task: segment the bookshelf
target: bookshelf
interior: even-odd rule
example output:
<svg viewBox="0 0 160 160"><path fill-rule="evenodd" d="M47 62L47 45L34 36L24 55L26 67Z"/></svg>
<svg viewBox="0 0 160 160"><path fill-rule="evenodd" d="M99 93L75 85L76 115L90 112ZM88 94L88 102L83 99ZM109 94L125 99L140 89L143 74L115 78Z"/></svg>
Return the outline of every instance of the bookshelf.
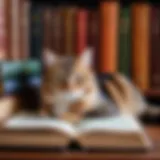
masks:
<svg viewBox="0 0 160 160"><path fill-rule="evenodd" d="M99 0L86 1L84 0L72 1L74 0L59 0L61 1L53 0L46 0L48 1L41 0L37 2L36 0L27 0L32 2L34 3L38 3L36 4L40 3L43 6L45 3L45 6L52 6L50 5L55 6L68 5L72 5L72 6L76 5L83 8L83 7L86 8L98 9L99 7L100 2L103 2ZM121 0L116 2L120 2L121 6L126 6L130 5L135 2L138 3L148 3L152 5L158 4L158 5L160 4L155 2L157 1L147 1L147 0L142 2L137 0L136 2L136 0L134 1L135 0L129 1L125 0ZM157 89L155 90L150 87L152 89L149 89L143 94L147 97L149 97L157 99L160 97L160 88L158 91ZM19 0L21 1L23 0Z"/></svg>

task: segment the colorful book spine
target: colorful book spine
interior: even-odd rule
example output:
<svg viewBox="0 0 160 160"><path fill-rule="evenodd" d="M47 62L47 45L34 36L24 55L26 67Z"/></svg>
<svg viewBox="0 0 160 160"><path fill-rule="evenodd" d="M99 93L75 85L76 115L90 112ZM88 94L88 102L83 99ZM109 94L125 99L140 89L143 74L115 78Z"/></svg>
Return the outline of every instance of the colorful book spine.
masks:
<svg viewBox="0 0 160 160"><path fill-rule="evenodd" d="M153 6L151 10L151 77L150 75L151 79L151 88L156 89L160 89L160 7L154 6Z"/></svg>
<svg viewBox="0 0 160 160"><path fill-rule="evenodd" d="M118 71L122 74L128 77L132 76L131 75L131 16L130 11L131 11L129 6L123 6L120 12L120 20L119 25L120 23L119 30L119 58Z"/></svg>
<svg viewBox="0 0 160 160"><path fill-rule="evenodd" d="M149 61L150 41L150 5L146 3L136 3L132 5L132 76L133 82L140 88L143 93L144 90L144 92L149 89L149 67L150 63Z"/></svg>
<svg viewBox="0 0 160 160"><path fill-rule="evenodd" d="M76 11L76 8L72 7L68 7L67 9L67 6L64 10L63 15L64 13L63 19L64 17L64 54L67 55L74 55L75 53L76 46L75 37L75 30L76 30L75 26L76 14L75 15Z"/></svg>
<svg viewBox="0 0 160 160"><path fill-rule="evenodd" d="M7 45L6 39L7 41L6 36L6 30L7 32L6 27L6 8L7 10L6 5L6 0L0 0L0 17L1 21L0 26L0 61L3 60L7 59L6 58L7 51L6 46L7 48L6 43Z"/></svg>
<svg viewBox="0 0 160 160"><path fill-rule="evenodd" d="M87 37L89 36L87 36L88 30L87 32L88 20L88 11L85 9L79 9L78 11L77 9L76 22L77 22L76 27L77 28L76 33L76 44L77 42L76 49L76 54L80 55L87 47L87 39L88 41Z"/></svg>
<svg viewBox="0 0 160 160"><path fill-rule="evenodd" d="M30 31L30 51L31 49L30 54L31 54L30 57L34 59L40 59L42 58L43 42L43 10L42 6L39 5L33 2L31 4L31 15L29 16L31 16L30 20L31 18L30 26L31 30Z"/></svg>
<svg viewBox="0 0 160 160"><path fill-rule="evenodd" d="M57 8L53 8L52 17L52 21L51 19L52 23L52 47L53 51L57 53L58 54L62 55L63 53L63 49L62 49L63 47L62 46L64 37L63 39L64 32L63 27L63 14L62 14L63 12L63 8L61 7Z"/></svg>
<svg viewBox="0 0 160 160"><path fill-rule="evenodd" d="M117 55L118 45L118 38L117 40L118 34L118 27L119 9L119 3L116 1L107 1L105 2L101 2L100 7L100 17L101 21L100 23L101 27L100 32L100 43L99 62L99 72L102 73L113 73L117 71L117 59L118 53Z"/></svg>

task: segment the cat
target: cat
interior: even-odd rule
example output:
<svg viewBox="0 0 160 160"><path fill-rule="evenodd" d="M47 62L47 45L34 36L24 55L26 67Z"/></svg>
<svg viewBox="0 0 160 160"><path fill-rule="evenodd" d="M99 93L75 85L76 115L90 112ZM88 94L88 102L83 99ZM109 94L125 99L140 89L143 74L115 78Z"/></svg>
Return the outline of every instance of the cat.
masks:
<svg viewBox="0 0 160 160"><path fill-rule="evenodd" d="M86 114L97 110L108 115L112 115L118 113L118 109L111 100L107 97L102 96L101 92L99 88L95 74L92 67L93 52L91 48L88 48L78 57L60 56L48 50L44 51L44 71L41 89L42 102L42 106L41 115L53 115L61 119L75 123L82 119Z"/></svg>

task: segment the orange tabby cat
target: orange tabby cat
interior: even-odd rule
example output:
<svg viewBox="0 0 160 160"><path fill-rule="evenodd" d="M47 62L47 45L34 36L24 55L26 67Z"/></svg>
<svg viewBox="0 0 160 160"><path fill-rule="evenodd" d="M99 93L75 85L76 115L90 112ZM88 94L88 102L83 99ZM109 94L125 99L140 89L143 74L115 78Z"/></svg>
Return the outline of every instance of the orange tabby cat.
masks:
<svg viewBox="0 0 160 160"><path fill-rule="evenodd" d="M41 91L42 91L42 97L43 105L42 109L41 114L46 115L53 114L57 117L67 121L76 122L80 120L85 114L94 110L101 107L109 114L113 113L115 109L109 100L109 99L102 97L93 71L91 67L92 54L92 50L88 49L79 57L75 58L71 57L64 57L56 55L49 51L45 51L44 56L44 73Z"/></svg>

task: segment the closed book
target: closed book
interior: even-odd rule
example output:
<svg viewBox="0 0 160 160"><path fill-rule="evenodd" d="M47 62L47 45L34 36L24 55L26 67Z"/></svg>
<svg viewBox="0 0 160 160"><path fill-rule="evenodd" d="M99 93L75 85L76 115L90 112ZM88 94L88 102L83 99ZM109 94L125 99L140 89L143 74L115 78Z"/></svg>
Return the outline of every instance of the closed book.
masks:
<svg viewBox="0 0 160 160"><path fill-rule="evenodd" d="M149 67L150 63L149 62L150 42L150 5L146 3L137 3L132 5L132 77L133 81L142 92L147 90L148 88L149 90Z"/></svg>
<svg viewBox="0 0 160 160"><path fill-rule="evenodd" d="M74 55L75 53L75 43L76 45L75 38L75 32L76 28L75 28L76 12L76 8L74 7L66 7L65 9L64 7L63 15L64 23L63 27L64 25L64 54L67 55Z"/></svg>
<svg viewBox="0 0 160 160"><path fill-rule="evenodd" d="M151 77L150 75L151 79L151 88L156 89L160 89L160 61L159 63L160 57L160 7L154 6L153 6L151 10Z"/></svg>
<svg viewBox="0 0 160 160"><path fill-rule="evenodd" d="M44 29L43 36L43 48L46 49L50 49L51 51L52 47L52 28L53 30L52 25L52 8L50 7L46 7L43 12L43 22L44 26L43 31Z"/></svg>
<svg viewBox="0 0 160 160"><path fill-rule="evenodd" d="M1 67L2 67L1 71L2 70L1 76L2 76L3 87L3 91L5 95L10 95L18 93L22 86L23 82L22 81L22 84L20 79L23 69L22 63L23 65L23 63L19 61L13 61L11 62L2 62Z"/></svg>
<svg viewBox="0 0 160 160"><path fill-rule="evenodd" d="M131 43L131 20L130 7L126 6L123 6L120 12L119 30L119 56L118 71L122 74L128 77L132 76L131 75Z"/></svg>
<svg viewBox="0 0 160 160"><path fill-rule="evenodd" d="M30 49L29 49L30 47L29 42L30 38L29 40L30 28L30 1L28 0L21 0L20 3L20 15L19 13L20 19L20 59L22 60L26 60L29 56Z"/></svg>
<svg viewBox="0 0 160 160"><path fill-rule="evenodd" d="M31 7L31 15L30 13L31 18L29 19L31 19L30 26L31 30L30 28L30 51L31 49L30 54L31 54L30 57L34 59L41 59L43 47L43 26L42 28L43 24L43 10L42 6L39 5L34 2L32 2Z"/></svg>
<svg viewBox="0 0 160 160"><path fill-rule="evenodd" d="M76 46L76 54L79 55L87 48L87 39L88 41L87 37L88 31L87 32L88 22L88 13L87 9L78 9L76 15L76 40L77 45Z"/></svg>
<svg viewBox="0 0 160 160"><path fill-rule="evenodd" d="M100 20L101 18L100 26L101 24L100 33L100 44L99 61L99 72L102 73L112 73L117 71L117 59L118 37L118 26L119 8L119 3L115 1L109 1L105 2L101 2L100 7Z"/></svg>
<svg viewBox="0 0 160 160"><path fill-rule="evenodd" d="M52 47L53 51L57 53L57 54L61 54L62 56L63 51L62 46L64 38L62 37L64 37L63 22L63 7L58 7L60 8L53 8L52 13L52 21L51 19L52 25Z"/></svg>
<svg viewBox="0 0 160 160"><path fill-rule="evenodd" d="M0 60L5 60L6 58L7 51L7 47L6 44L7 46L6 35L7 37L6 31L7 33L6 24L6 12L8 8L7 9L7 5L6 0L0 0L0 17L1 21L0 26Z"/></svg>

